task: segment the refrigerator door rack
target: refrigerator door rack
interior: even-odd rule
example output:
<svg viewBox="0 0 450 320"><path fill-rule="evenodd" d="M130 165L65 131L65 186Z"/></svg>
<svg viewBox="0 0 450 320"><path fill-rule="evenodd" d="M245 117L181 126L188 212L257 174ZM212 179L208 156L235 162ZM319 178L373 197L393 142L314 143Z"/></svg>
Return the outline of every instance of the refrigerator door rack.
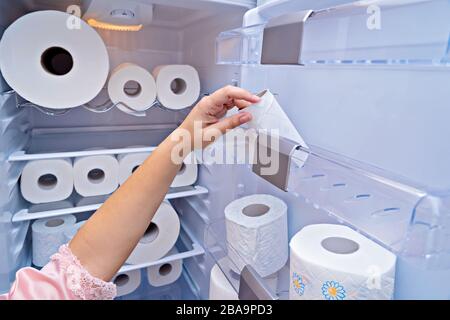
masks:
<svg viewBox="0 0 450 320"><path fill-rule="evenodd" d="M319 1L278 2L270 3L251 10L245 15L243 27L222 32L216 39L216 63L221 64L240 65L283 64L306 65L367 66L380 67L384 66L415 67L448 67L450 59L450 27L448 23L450 16L450 4L444 0L431 1L425 0L408 0L399 2L382 0L377 0L366 3L355 1L326 1L326 7ZM421 20L428 23L421 23L417 17L418 5L422 13ZM270 59L264 59L265 53ZM400 16L403 23L398 23ZM303 14L304 18L298 18Z"/></svg>

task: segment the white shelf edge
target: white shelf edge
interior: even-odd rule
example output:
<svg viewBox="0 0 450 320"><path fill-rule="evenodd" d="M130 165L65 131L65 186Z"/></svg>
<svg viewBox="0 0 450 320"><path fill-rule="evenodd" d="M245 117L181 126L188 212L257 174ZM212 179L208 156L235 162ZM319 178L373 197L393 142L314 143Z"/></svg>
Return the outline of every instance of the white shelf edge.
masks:
<svg viewBox="0 0 450 320"><path fill-rule="evenodd" d="M137 270L163 264L172 262L178 260L182 260L188 258L205 254L205 249L192 238L190 238L192 242L192 249L188 251L165 257L156 261L133 265L125 265L121 267L118 273L128 272L130 271Z"/></svg>
<svg viewBox="0 0 450 320"><path fill-rule="evenodd" d="M27 209L23 209L15 213L12 219L12 222L21 222L40 219L47 218L62 216L72 214L76 214L98 210L103 204L102 203L85 206L73 207L64 209L47 211L30 213ZM188 189L180 188L174 189L166 195L165 200L169 200L179 198L186 197L203 194L207 194L209 191L204 187L196 185ZM177 189L182 189L178 191Z"/></svg>
<svg viewBox="0 0 450 320"><path fill-rule="evenodd" d="M140 148L121 148L113 149L91 150L77 151L65 152L47 153L27 154L24 150L14 152L8 157L8 161L11 162L29 161L38 160L56 159L63 158L73 158L86 156L109 155L114 155L132 153L141 153L152 152L158 147L142 147Z"/></svg>

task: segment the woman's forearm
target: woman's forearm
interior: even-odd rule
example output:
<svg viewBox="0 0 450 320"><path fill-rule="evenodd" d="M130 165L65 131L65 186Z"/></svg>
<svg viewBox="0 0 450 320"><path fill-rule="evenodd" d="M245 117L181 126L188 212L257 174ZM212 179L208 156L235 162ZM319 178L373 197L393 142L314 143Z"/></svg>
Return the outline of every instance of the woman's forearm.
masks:
<svg viewBox="0 0 450 320"><path fill-rule="evenodd" d="M108 282L124 263L146 230L149 224L164 198L174 178L180 169L181 164L174 162L172 158L172 152L177 145L174 136L182 129L178 129L164 141L160 145L138 169L105 203L86 223L70 243L70 247L72 251L91 274ZM190 150L190 144L183 149ZM185 158L188 154L181 154Z"/></svg>
<svg viewBox="0 0 450 320"><path fill-rule="evenodd" d="M197 104L185 120L180 128L176 129L151 155L127 181L105 203L85 224L69 244L72 251L78 258L83 266L94 276L109 281L125 262L145 232L166 194L174 178L181 167L182 159L190 153L194 146L204 147L210 143L212 137L216 137L251 120L251 115L245 111L227 118L223 118L229 109L236 107L242 109L253 103L259 102L259 98L244 90L236 87L227 86L204 98Z"/></svg>

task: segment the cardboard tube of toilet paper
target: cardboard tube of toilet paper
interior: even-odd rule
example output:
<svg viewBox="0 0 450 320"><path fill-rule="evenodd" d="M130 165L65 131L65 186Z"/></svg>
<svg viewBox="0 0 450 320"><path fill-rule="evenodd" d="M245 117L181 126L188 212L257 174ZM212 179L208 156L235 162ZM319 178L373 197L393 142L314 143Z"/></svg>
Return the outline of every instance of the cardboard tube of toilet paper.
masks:
<svg viewBox="0 0 450 320"><path fill-rule="evenodd" d="M77 219L72 215L68 215L66 216L36 220L32 225L32 247L33 263L35 266L42 267L48 263L51 256L57 252L60 246L66 243L64 232L68 227L75 225Z"/></svg>
<svg viewBox="0 0 450 320"><path fill-rule="evenodd" d="M57 109L73 108L84 104L95 98L103 87L107 79L109 71L109 56L105 45L98 33L83 20L64 12L48 10L29 13L21 17L8 27L0 42L0 67L3 76L7 82L20 96L37 105L48 108ZM75 20L79 26L74 30L68 27L68 22Z"/></svg>
<svg viewBox="0 0 450 320"><path fill-rule="evenodd" d="M117 287L117 297L124 296L130 294L136 290L140 286L141 282L141 270L132 270L134 271L125 272L116 274L112 281Z"/></svg>
<svg viewBox="0 0 450 320"><path fill-rule="evenodd" d="M159 208L147 230L129 257L126 262L129 264L139 264L152 261L155 261L165 256L175 244L178 238L180 231L180 221L176 212L168 202L164 201Z"/></svg>
<svg viewBox="0 0 450 320"><path fill-rule="evenodd" d="M147 276L149 284L154 287L159 287L168 285L173 283L178 280L182 273L182 259L170 262L153 266L147 268ZM172 248L167 255L173 255L178 254L178 250L176 248Z"/></svg>
<svg viewBox="0 0 450 320"><path fill-rule="evenodd" d="M41 160L31 161L26 164L22 172L21 179L21 193L25 200L35 204L61 201L66 199L72 194L73 188L73 169L70 159L53 159L51 160Z"/></svg>
<svg viewBox="0 0 450 320"><path fill-rule="evenodd" d="M225 208L226 228L228 255L232 262L231 267L235 272L240 273L244 266L248 264L252 266L258 273L262 277L266 277L276 272L284 266L288 258L287 212L287 206L282 200L273 196L264 194L256 194L238 199L232 202Z"/></svg>
<svg viewBox="0 0 450 320"><path fill-rule="evenodd" d="M290 240L290 282L289 295L290 299L350 300L359 299L392 299L393 294L396 258L394 254L353 230L345 226L328 224L319 224L305 227Z"/></svg>
<svg viewBox="0 0 450 320"><path fill-rule="evenodd" d="M76 158L74 162L74 186L77 193L84 197L90 197L110 194L116 190L119 185L119 181L118 177L119 167L117 159L111 155L101 155L97 156L91 156Z"/></svg>
<svg viewBox="0 0 450 320"><path fill-rule="evenodd" d="M216 263L211 270L210 279L209 296L209 300L239 300L238 295L236 291L231 284L223 272Z"/></svg>
<svg viewBox="0 0 450 320"><path fill-rule="evenodd" d="M200 81L198 73L192 66L186 65L163 65L155 68L152 75L156 78L157 96L160 103L165 107L170 109L177 110L192 106L198 99L200 95Z"/></svg>
<svg viewBox="0 0 450 320"><path fill-rule="evenodd" d="M114 104L123 103L130 108L136 111L145 111L152 107L156 99L156 83L151 73L145 69L135 64L129 63L124 63L115 68L111 75L108 84L108 93L111 100ZM118 108L127 113L133 112L119 104Z"/></svg>

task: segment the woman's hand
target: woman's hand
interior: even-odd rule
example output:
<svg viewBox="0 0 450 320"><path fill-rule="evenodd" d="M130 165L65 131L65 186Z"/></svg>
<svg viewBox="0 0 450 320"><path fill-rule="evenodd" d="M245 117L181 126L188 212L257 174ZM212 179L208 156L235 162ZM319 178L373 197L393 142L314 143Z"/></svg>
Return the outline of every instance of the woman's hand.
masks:
<svg viewBox="0 0 450 320"><path fill-rule="evenodd" d="M251 121L252 117L250 113L244 111L224 119L224 117L229 110L236 107L241 111L252 104L259 102L260 98L241 88L230 86L226 86L213 93L212 95L205 97L196 105L180 127L180 130L184 130L188 132L180 132L184 138L190 137L191 148L204 148L217 139L221 135L241 125Z"/></svg>

